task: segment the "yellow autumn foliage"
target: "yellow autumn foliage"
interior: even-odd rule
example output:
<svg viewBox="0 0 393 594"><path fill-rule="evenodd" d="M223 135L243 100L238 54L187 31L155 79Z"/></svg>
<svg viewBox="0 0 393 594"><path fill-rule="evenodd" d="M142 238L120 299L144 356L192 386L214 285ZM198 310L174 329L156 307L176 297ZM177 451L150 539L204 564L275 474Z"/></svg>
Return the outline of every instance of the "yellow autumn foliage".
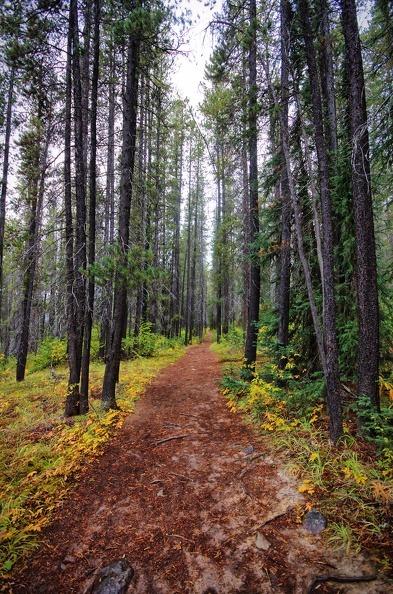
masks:
<svg viewBox="0 0 393 594"><path fill-rule="evenodd" d="M50 522L51 514L69 494L85 465L102 452L104 446L113 433L121 427L126 414L133 410L133 403L162 368L181 356L185 350L180 346L160 350L157 356L147 359L139 358L135 360L122 362L118 392L118 403L122 410L103 413L99 400L90 399L90 413L83 417L77 417L70 423L62 418L67 387L67 368L57 368L57 379L51 377L47 369L26 375L25 382L15 383L7 372L2 374L1 381L3 394L0 400L0 509L0 576L8 573L17 559L37 544L37 537L44 526ZM91 363L91 389L96 392L101 389L104 365L100 363Z"/></svg>

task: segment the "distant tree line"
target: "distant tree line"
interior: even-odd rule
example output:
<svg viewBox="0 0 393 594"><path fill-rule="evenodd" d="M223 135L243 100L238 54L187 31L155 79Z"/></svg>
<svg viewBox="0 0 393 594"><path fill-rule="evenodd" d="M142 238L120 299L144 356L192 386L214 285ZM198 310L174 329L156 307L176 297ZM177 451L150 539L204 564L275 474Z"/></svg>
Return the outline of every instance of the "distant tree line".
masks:
<svg viewBox="0 0 393 594"><path fill-rule="evenodd" d="M65 411L67 416L87 412L92 330L99 331L99 354L106 363L102 395L104 409L116 408L116 386L121 358L134 353L141 330L184 340L202 339L205 327L214 329L218 342L237 324L244 329L244 377L252 377L257 357L259 329L263 324L275 338L277 367L284 370L293 351L299 353L307 374L324 374L332 442L337 442L343 431L341 381L356 383L359 405L379 408L379 376L391 370L391 248L393 8L388 0L376 0L359 34L361 7L353 0L257 0L226 2L211 24L217 43L206 70L204 98L196 121L186 101L175 96L170 79L184 16L161 0L36 0L3 3L0 25L3 52L0 76L0 125L3 139L0 208L0 341L4 356L16 355L16 380L23 381L28 354L46 337L67 337L70 382ZM214 202L213 222L207 219Z"/></svg>

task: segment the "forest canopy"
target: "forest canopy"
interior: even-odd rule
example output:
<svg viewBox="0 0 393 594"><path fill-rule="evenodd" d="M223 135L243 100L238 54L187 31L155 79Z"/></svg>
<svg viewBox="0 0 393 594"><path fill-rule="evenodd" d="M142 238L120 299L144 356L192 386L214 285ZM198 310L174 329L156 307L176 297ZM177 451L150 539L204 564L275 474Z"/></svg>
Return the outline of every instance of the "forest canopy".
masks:
<svg viewBox="0 0 393 594"><path fill-rule="evenodd" d="M323 383L323 400L327 403L330 437L335 444L343 434L343 387L357 399L358 432L369 432L370 418L388 407L392 357L392 125L393 9L388 0L363 3L352 0L275 0L224 2L209 24L216 42L204 76L204 98L195 114L170 80L190 17L185 7L156 0L35 0L2 3L0 16L1 58L0 78L1 186L0 209L0 341L3 364L15 361L16 380L23 382L31 355L45 350L47 365L56 365L56 348L62 343L70 368L64 415L71 416L88 412L90 360L98 357L105 365L101 404L105 410L117 408L116 389L121 359L149 355L148 336L160 335L187 343L202 339L207 327L214 331L217 342L239 332L244 355L241 379L247 383L256 376L262 346L276 366L274 380L284 385L290 380Z"/></svg>

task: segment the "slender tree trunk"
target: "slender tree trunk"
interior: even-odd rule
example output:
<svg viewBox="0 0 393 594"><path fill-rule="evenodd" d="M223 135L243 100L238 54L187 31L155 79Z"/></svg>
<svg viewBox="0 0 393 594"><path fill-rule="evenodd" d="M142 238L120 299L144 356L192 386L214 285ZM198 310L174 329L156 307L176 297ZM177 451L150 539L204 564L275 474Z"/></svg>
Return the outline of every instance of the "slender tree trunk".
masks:
<svg viewBox="0 0 393 594"><path fill-rule="evenodd" d="M222 148L222 175L221 179L222 183L222 229L220 234L221 244L220 252L221 254L221 275L222 297L222 334L227 335L229 331L229 268L228 235L228 231L227 226L228 222L227 201L227 192L223 150Z"/></svg>
<svg viewBox="0 0 393 594"><path fill-rule="evenodd" d="M191 235L192 213L192 180L191 182L192 174L192 136L190 136L189 172L188 189L188 214L187 231L186 266L186 287L185 310L185 344L186 346L192 342L192 336L190 326L190 315L191 311L190 302L190 295L191 289L190 285L191 269Z"/></svg>
<svg viewBox="0 0 393 594"><path fill-rule="evenodd" d="M177 186L175 203L174 208L174 241L172 261L173 265L171 291L170 314L171 322L170 337L174 336L179 337L180 333L180 226L181 204L182 177L183 161L183 146L184 142L183 121L183 112L179 142L179 147L175 147L176 154L175 159L176 159L175 176Z"/></svg>
<svg viewBox="0 0 393 594"><path fill-rule="evenodd" d="M84 149L85 141L83 125L84 118L83 109L82 84L79 54L78 13L77 0L73 0L74 9L73 50L73 58L72 62L73 76L74 114L75 156L75 249L74 257L75 271L75 279L74 292L76 301L74 310L76 319L78 376L80 375L82 356L86 300L86 287L84 270L86 270L86 182Z"/></svg>
<svg viewBox="0 0 393 594"><path fill-rule="evenodd" d="M75 311L74 288L75 271L74 266L74 244L72 200L71 157L72 95L72 58L74 30L75 25L74 18L74 7L71 1L69 12L69 25L67 45L66 84L65 127L64 176L65 190L65 229L66 251L67 283L67 323L68 347L69 377L65 408L65 417L77 415L79 411L79 381L80 377L78 363L77 335Z"/></svg>
<svg viewBox="0 0 393 594"><path fill-rule="evenodd" d="M333 165L332 170L334 174L337 173L336 162L338 145L337 132L336 102L335 96L334 73L330 29L329 22L329 8L327 0L319 0L319 6L321 14L321 21L320 30L321 40L319 49L320 53L321 91L322 89L323 106L325 130L326 141L329 154L329 159Z"/></svg>
<svg viewBox="0 0 393 594"><path fill-rule="evenodd" d="M79 61L79 66L81 73L81 96L82 118L83 158L83 163L85 178L84 183L87 188L88 162L88 143L89 121L89 102L90 80L91 37L92 21L92 11L94 0L85 0L84 6L83 17L84 26L82 35L83 43L83 49Z"/></svg>
<svg viewBox="0 0 393 594"><path fill-rule="evenodd" d="M217 272L216 276L217 280L216 311L216 318L215 322L216 328L217 343L219 343L221 339L222 327L222 271L221 240L220 236L221 232L222 216L221 174L222 176L221 167L221 154L219 142L217 141L216 151L217 159L217 203L216 226L217 261Z"/></svg>
<svg viewBox="0 0 393 594"><path fill-rule="evenodd" d="M124 279L121 274L121 267L127 267L127 256L129 249L130 215L132 192L132 183L134 167L136 143L138 90L138 77L137 72L140 54L140 40L130 36L128 46L126 84L123 112L123 137L121 171L119 218L119 234L118 239L121 256L121 266L116 273L113 323L111 334L111 339L107 356L102 393L102 406L104 410L118 409L115 396L115 389L119 374L122 340L125 323L127 304L127 288Z"/></svg>
<svg viewBox="0 0 393 594"><path fill-rule="evenodd" d="M356 264L358 324L359 328L358 361L357 373L358 377L358 397L368 397L373 405L379 410L378 376L379 372L379 313L375 240L369 157L369 141L363 65L357 19L355 0L341 0L343 28L345 40L345 51L348 75L350 124L352 141L352 174Z"/></svg>
<svg viewBox="0 0 393 594"><path fill-rule="evenodd" d="M29 195L29 223L28 238L24 263L22 311L22 326L17 357L16 374L16 382L24 381L29 344L31 313L38 256L39 232L41 219L45 186L45 175L49 142L49 130L46 134L44 146L42 148L42 138L37 138L36 156L36 162L33 164L34 178L27 179L28 187L27 191Z"/></svg>
<svg viewBox="0 0 393 594"><path fill-rule="evenodd" d="M250 0L250 32L249 67L249 159L250 163L249 180L250 236L251 241L255 243L259 230L258 184L257 147L257 82L256 77L257 73L256 62L257 49L256 44L256 31L257 27L256 4L256 0ZM250 296L247 332L245 350L245 368L251 368L255 365L257 352L258 325L259 317L260 285L260 266L257 255L254 248L251 254L250 279Z"/></svg>
<svg viewBox="0 0 393 594"><path fill-rule="evenodd" d="M4 158L3 163L3 170L1 183L0 206L0 337L2 340L3 322L2 308L3 302L3 263L4 241L6 207L7 187L8 181L9 161L12 115L12 109L14 86L15 71L12 66L10 74L7 103L6 123L5 128Z"/></svg>
<svg viewBox="0 0 393 594"><path fill-rule="evenodd" d="M94 0L94 48L91 99L90 128L91 145L90 158L89 185L89 242L88 261L89 265L94 264L95 258L96 222L96 206L97 146L97 112L98 90L99 66L100 38L100 6L101 0ZM85 316L85 335L84 348L82 362L80 408L80 414L86 414L89 408L88 403L89 370L94 304L95 290L94 281L89 277L88 283L87 304Z"/></svg>
<svg viewBox="0 0 393 594"><path fill-rule="evenodd" d="M330 191L329 187L330 181L327 151L324 135L322 106L311 26L308 9L308 0L300 0L299 4L303 30L310 81L312 100L313 119L315 131L315 142L317 153L322 216L323 236L323 330L324 348L326 360L326 373L325 377L327 392L327 400L330 422L330 437L335 444L343 432L338 359L338 345L336 329L334 279L334 249L333 226Z"/></svg>
<svg viewBox="0 0 393 594"><path fill-rule="evenodd" d="M114 214L115 206L115 100L116 96L115 83L115 64L113 43L111 38L109 42L109 78L108 101L108 122L107 133L108 137L107 146L105 202L104 227L104 246L113 246L114 241L115 213ZM99 352L100 357L104 357L106 353L109 340L111 314L112 310L112 291L104 290L101 317L100 342L101 346Z"/></svg>
<svg viewBox="0 0 393 594"><path fill-rule="evenodd" d="M196 282L197 251L198 221L198 208L200 188L200 156L198 153L197 160L196 183L195 196L193 234L193 242L191 264L190 306L190 328L189 330L190 342L192 342L193 332L195 324L195 311L196 289L197 289Z"/></svg>
<svg viewBox="0 0 393 594"><path fill-rule="evenodd" d="M248 163L246 142L243 140L241 157L242 163L242 213L243 247L243 287L243 330L245 335L247 329L250 292L250 259L249 255L250 249L250 223L248 178Z"/></svg>
<svg viewBox="0 0 393 594"><path fill-rule="evenodd" d="M281 202L281 239L280 262L280 278L278 302L279 310L278 347L279 347L278 360L278 365L281 369L285 368L287 360L280 350L288 347L289 325L290 291L291 261L291 218L292 212L287 169L285 165L285 158L281 148L281 190L280 194ZM282 99L281 103L282 123L286 128L283 132L288 137L289 69L289 3L285 0L281 0L281 87Z"/></svg>

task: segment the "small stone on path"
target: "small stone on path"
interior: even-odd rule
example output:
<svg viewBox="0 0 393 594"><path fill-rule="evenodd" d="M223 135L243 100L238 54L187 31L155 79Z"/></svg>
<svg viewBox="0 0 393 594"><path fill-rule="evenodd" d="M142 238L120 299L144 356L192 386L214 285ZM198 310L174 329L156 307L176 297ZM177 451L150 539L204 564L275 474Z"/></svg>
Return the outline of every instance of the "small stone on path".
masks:
<svg viewBox="0 0 393 594"><path fill-rule="evenodd" d="M125 594L132 579L134 574L134 570L126 558L116 560L112 561L102 568L100 572L100 581L97 587L93 589L92 594Z"/></svg>
<svg viewBox="0 0 393 594"><path fill-rule="evenodd" d="M307 513L303 522L303 527L313 534L317 535L324 530L327 526L327 521L321 512L312 510Z"/></svg>
<svg viewBox="0 0 393 594"><path fill-rule="evenodd" d="M243 450L244 454L248 455L253 453L254 452L254 448L253 446L249 446L247 447Z"/></svg>

